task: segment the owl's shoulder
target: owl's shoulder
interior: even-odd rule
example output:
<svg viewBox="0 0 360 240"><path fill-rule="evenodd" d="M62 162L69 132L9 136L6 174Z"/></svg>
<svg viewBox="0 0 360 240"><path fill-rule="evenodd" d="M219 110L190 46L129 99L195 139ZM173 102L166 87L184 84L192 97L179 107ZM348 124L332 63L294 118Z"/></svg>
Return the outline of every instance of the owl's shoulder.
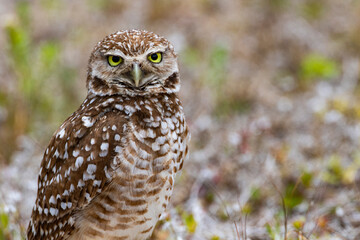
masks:
<svg viewBox="0 0 360 240"><path fill-rule="evenodd" d="M33 219L31 225L34 236L39 236L41 227L44 231L41 235L46 234L45 231L49 231L44 223L58 224L59 229L70 226L73 222L70 218L72 214L88 205L92 199L102 192L112 180L111 164L123 145L127 134L127 120L122 112L114 109L113 100L105 99L85 100L78 110L69 117L54 134L44 154L39 174L37 199L33 212ZM64 219L67 219L67 226L62 223ZM58 219L63 219L60 223Z"/></svg>

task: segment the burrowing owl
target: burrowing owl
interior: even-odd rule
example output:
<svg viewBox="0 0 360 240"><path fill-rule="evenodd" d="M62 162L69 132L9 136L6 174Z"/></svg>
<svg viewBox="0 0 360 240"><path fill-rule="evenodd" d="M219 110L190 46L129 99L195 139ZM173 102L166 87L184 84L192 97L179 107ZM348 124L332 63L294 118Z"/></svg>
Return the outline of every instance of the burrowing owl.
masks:
<svg viewBox="0 0 360 240"><path fill-rule="evenodd" d="M166 208L173 190L175 174L181 169L188 150L189 135L181 104L177 96L180 85L177 58L172 45L164 38L150 32L132 30L116 32L106 37L96 45L89 59L87 81L88 95L78 110L67 119L54 134L44 154L38 179L38 191L27 233L28 239L124 239L143 240L149 238L160 216Z"/></svg>

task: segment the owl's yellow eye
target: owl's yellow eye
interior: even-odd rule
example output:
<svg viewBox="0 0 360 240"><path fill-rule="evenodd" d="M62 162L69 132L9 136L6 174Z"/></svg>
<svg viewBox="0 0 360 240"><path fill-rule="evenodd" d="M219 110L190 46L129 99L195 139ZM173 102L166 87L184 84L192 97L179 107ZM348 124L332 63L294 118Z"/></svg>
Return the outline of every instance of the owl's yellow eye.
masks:
<svg viewBox="0 0 360 240"><path fill-rule="evenodd" d="M154 53L149 55L148 58L149 61L155 63L160 63L162 59L162 53L158 52L159 53Z"/></svg>
<svg viewBox="0 0 360 240"><path fill-rule="evenodd" d="M108 62L110 66L114 67L120 65L118 64L122 63L123 59L119 56L115 56L111 55L107 57Z"/></svg>

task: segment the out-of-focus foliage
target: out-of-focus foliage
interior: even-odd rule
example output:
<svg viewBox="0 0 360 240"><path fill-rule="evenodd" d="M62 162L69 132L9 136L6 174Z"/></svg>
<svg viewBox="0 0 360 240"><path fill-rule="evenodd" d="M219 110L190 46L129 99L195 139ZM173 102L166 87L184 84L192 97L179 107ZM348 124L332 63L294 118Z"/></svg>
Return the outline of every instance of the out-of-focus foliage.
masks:
<svg viewBox="0 0 360 240"><path fill-rule="evenodd" d="M15 219L15 217L18 221L18 216L10 216L10 212L9 211L4 209L4 206L0 205L0 240L19 239L24 239L21 235L23 229L18 228L21 226L13 224L13 222Z"/></svg>
<svg viewBox="0 0 360 240"><path fill-rule="evenodd" d="M281 240L283 239L283 235L281 233L281 229L280 225L278 225L274 227L273 227L268 224L266 226L267 233L269 234L270 239L275 240Z"/></svg>
<svg viewBox="0 0 360 240"><path fill-rule="evenodd" d="M331 156L329 160L328 161L328 165L322 176L324 181L334 185L345 184L353 184L355 180L356 175L360 168L360 161L358 154L356 154L355 157L354 161L350 163L350 165L346 167L343 166L340 157L336 155Z"/></svg>
<svg viewBox="0 0 360 240"><path fill-rule="evenodd" d="M324 9L324 5L322 0L318 1L319 0L308 0L307 2L306 0L301 10L306 18L310 20L314 20L318 19L322 16Z"/></svg>
<svg viewBox="0 0 360 240"><path fill-rule="evenodd" d="M338 76L339 74L339 68L336 62L317 54L309 54L302 60L301 65L300 75L303 80L305 81L309 81L319 79L330 79Z"/></svg>
<svg viewBox="0 0 360 240"><path fill-rule="evenodd" d="M183 212L182 215L183 220L188 232L190 233L194 233L196 229L197 224L195 219L193 215L186 212Z"/></svg>
<svg viewBox="0 0 360 240"><path fill-rule="evenodd" d="M2 128L2 133L0 139L0 152L4 154L4 159L10 159L11 154L16 146L16 138L24 134L31 134L38 137L45 132L40 131L49 124L57 123L64 112L72 112L65 109L74 105L71 100L75 94L72 84L75 77L74 70L66 66L59 61L59 54L61 51L61 45L58 40L46 40L39 43L32 37L31 28L30 3L26 1L19 1L16 5L16 13L15 18L5 24L4 31L7 40L8 62L17 80L15 84L15 89L9 90L6 88L1 88L0 93L1 98L0 105L6 109L7 115L7 120ZM64 94L59 94L62 90Z"/></svg>
<svg viewBox="0 0 360 240"><path fill-rule="evenodd" d="M211 240L220 240L220 237L218 236L213 236L212 235Z"/></svg>
<svg viewBox="0 0 360 240"><path fill-rule="evenodd" d="M4 213L0 213L0 238L1 240L10 238L10 233L8 231L9 220L8 215Z"/></svg>

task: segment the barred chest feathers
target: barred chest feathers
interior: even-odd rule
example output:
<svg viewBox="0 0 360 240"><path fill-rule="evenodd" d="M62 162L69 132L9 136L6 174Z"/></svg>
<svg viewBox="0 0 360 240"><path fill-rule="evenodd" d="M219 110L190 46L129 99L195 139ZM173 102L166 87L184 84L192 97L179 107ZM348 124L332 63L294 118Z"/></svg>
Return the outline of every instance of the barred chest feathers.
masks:
<svg viewBox="0 0 360 240"><path fill-rule="evenodd" d="M97 97L85 100L78 113L74 114L72 122L81 117L81 123L84 128L92 127L95 122L108 122L105 126L101 125L102 138L91 140L94 146L98 145L94 152L90 151L88 166L91 166L91 155L110 156L104 160L109 162L104 165L105 176L110 183L87 209L76 217L79 231L79 235L74 235L75 239L87 233L92 233L97 236L124 236L142 232L138 239L146 239L151 233L161 214L166 208L173 190L175 174L182 168L183 160L188 153L187 142L189 137L180 100L173 94L165 94L151 97ZM112 120L116 120L112 115L120 116L119 122L112 124ZM84 146L80 151L87 150L90 146ZM89 109L83 113L82 109ZM94 183L99 180L94 178ZM80 226L86 226L85 230ZM113 152L109 151L112 147Z"/></svg>

